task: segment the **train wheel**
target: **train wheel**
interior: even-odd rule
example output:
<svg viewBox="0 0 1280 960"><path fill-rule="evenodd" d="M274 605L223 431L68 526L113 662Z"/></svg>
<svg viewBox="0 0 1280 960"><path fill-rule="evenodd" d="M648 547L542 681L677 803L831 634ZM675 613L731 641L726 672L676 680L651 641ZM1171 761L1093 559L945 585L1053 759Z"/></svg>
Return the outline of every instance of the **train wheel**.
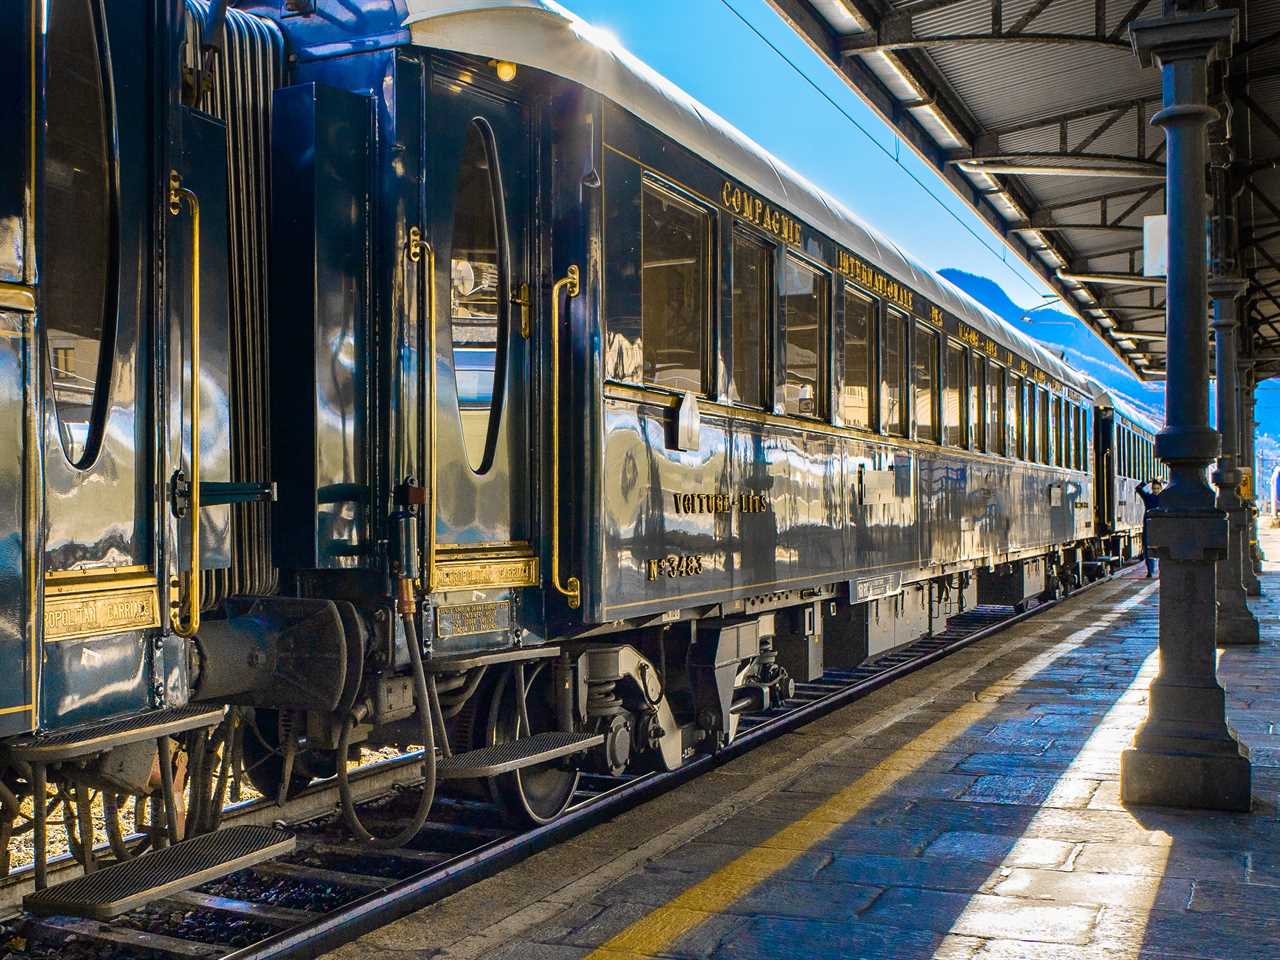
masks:
<svg viewBox="0 0 1280 960"><path fill-rule="evenodd" d="M255 709L253 718L244 734L243 745L244 772L251 783L262 795L271 798L278 797L284 772L284 752L280 742L280 720L278 710ZM317 751L305 751L296 756L286 795L291 797L307 786L313 779L330 777L337 773L333 755Z"/></svg>
<svg viewBox="0 0 1280 960"><path fill-rule="evenodd" d="M577 786L579 772L561 760L519 770L490 779L491 793L509 820L543 825L558 817L568 805ZM516 698L517 684L515 667L506 669L493 687L488 713L485 741L490 744L508 742L528 735L557 729L551 668L544 662L525 665L525 680L528 718L532 731L524 731Z"/></svg>

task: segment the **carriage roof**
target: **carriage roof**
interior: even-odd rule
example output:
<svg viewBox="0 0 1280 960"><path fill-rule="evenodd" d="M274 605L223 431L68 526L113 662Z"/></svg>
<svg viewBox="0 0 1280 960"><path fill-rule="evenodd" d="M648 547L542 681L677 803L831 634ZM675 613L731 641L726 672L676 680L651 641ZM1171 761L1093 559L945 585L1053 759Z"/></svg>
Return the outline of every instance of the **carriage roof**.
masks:
<svg viewBox="0 0 1280 960"><path fill-rule="evenodd" d="M718 115L620 46L614 39L551 0L408 0L407 26L416 45L515 62L557 75L601 94L867 260L1007 348L1011 349L1063 382L1087 394L1087 381L1079 372L908 255L903 249L861 220L832 195L822 191Z"/></svg>

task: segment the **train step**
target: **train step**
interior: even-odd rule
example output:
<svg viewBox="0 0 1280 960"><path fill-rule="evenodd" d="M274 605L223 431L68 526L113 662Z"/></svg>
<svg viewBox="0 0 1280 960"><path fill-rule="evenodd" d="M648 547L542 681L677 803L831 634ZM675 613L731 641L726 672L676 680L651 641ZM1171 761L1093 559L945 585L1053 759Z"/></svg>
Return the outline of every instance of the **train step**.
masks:
<svg viewBox="0 0 1280 960"><path fill-rule="evenodd" d="M603 735L552 731L465 752L439 760L436 775L443 780L478 778L490 777L546 762L588 750L603 743Z"/></svg>
<svg viewBox="0 0 1280 960"><path fill-rule="evenodd" d="M73 916L105 921L151 901L173 895L269 859L292 852L295 847L295 836L269 827L244 825L231 827L142 854L138 857L27 895L22 902L26 910L37 915Z"/></svg>
<svg viewBox="0 0 1280 960"><path fill-rule="evenodd" d="M13 758L35 763L50 764L103 751L126 744L180 733L199 728L216 726L224 717L224 707L204 705L190 705L90 723L46 734L21 738L8 745L7 750Z"/></svg>

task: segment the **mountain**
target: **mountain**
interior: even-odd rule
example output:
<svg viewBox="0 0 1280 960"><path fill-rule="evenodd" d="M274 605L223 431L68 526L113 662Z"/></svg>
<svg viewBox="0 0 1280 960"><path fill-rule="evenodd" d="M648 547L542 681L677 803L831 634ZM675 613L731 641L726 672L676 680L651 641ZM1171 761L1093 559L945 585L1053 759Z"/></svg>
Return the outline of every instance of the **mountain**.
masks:
<svg viewBox="0 0 1280 960"><path fill-rule="evenodd" d="M1059 310L1039 308L1029 314L1010 299L1001 286L991 279L952 268L944 268L938 272L948 281L1074 367L1090 375L1158 423L1163 422L1164 398L1164 382L1143 383L1129 371L1089 328L1075 318Z"/></svg>

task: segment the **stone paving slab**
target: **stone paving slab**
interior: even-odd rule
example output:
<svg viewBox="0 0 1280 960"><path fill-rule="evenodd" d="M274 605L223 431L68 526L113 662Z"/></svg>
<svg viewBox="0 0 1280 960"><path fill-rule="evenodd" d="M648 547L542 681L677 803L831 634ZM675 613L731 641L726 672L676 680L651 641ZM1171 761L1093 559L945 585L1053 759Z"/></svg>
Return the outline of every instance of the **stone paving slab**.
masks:
<svg viewBox="0 0 1280 960"><path fill-rule="evenodd" d="M1255 803L1250 815L1126 807L1119 800L1119 757L1146 713L1147 689L1156 669L1156 585L1124 577L965 650L575 839L332 953L342 960L433 958L513 960L635 960L649 957L748 960L839 957L908 960L1280 960L1280 576L1279 572L1263 575L1267 595L1252 604L1263 625L1263 647L1224 651L1218 663L1234 727L1253 752Z"/></svg>

